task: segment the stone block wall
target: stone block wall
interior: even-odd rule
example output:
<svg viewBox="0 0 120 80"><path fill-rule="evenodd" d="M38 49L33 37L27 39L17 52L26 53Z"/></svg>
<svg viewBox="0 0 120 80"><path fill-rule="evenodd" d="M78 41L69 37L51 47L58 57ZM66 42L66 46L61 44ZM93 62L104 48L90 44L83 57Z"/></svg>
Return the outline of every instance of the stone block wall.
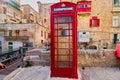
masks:
<svg viewBox="0 0 120 80"><path fill-rule="evenodd" d="M79 66L90 67L116 67L120 66L120 59L117 59L115 55L115 51L113 50L99 50L101 51L95 50L78 50L78 64Z"/></svg>
<svg viewBox="0 0 120 80"><path fill-rule="evenodd" d="M78 66L81 67L120 67L120 59L117 59L115 55L115 50L103 49L105 50L80 50L79 48L78 53ZM51 65L50 62L50 51L43 51L39 50L41 51L34 51L30 53L31 52L27 52L25 57L24 58L24 63L22 64L26 65L26 61L30 61L30 63L32 66L35 65L41 65L46 66Z"/></svg>

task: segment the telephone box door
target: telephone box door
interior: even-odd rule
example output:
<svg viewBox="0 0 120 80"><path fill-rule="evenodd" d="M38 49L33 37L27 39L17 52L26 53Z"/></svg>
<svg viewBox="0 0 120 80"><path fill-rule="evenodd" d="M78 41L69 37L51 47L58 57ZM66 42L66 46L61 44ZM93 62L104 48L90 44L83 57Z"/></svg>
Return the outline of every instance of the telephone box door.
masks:
<svg viewBox="0 0 120 80"><path fill-rule="evenodd" d="M57 13L57 12L55 14L54 11L51 15L51 76L56 77L63 77L76 78L78 77L77 72L77 26L75 25L77 25L76 21L77 23L76 14L76 10L74 5L73 3L63 2L64 3L60 2L62 3L58 3L58 5L64 5L62 4L66 5L64 8L63 13L62 11ZM55 11L55 9L58 11L58 10L62 10L63 8L64 7L57 9L58 8L52 7ZM65 9L68 10L70 9L70 11L64 11ZM71 4L74 6L72 6L69 4ZM71 6L67 6L68 5L70 5Z"/></svg>

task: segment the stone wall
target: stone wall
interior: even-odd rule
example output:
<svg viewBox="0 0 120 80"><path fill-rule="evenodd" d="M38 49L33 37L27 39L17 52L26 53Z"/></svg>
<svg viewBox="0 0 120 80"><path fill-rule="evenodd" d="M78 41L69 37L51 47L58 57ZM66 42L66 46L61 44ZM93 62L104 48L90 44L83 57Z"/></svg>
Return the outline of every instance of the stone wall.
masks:
<svg viewBox="0 0 120 80"><path fill-rule="evenodd" d="M115 55L115 50L111 50L106 49L102 50L78 50L78 66L81 67L117 67L119 66L120 68L120 59L117 59ZM37 50L33 51L27 52L25 57L24 58L24 63L22 64L26 65L26 61L30 61L31 65L41 65L45 66L48 65L46 66L50 65L50 51L39 50L35 51Z"/></svg>
<svg viewBox="0 0 120 80"><path fill-rule="evenodd" d="M101 51L95 50L78 50L78 64L79 66L90 67L118 67L119 66L119 62L120 62L116 57L115 55L115 51L113 50L99 50Z"/></svg>

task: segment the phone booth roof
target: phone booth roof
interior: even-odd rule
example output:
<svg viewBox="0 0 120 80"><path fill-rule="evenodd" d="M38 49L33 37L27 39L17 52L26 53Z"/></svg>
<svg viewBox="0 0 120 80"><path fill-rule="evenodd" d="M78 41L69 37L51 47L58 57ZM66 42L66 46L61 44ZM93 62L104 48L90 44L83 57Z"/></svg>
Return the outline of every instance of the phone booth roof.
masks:
<svg viewBox="0 0 120 80"><path fill-rule="evenodd" d="M54 4L51 6L51 11L52 15L54 13L60 13L71 12L75 12L76 10L76 4L69 2L62 2Z"/></svg>

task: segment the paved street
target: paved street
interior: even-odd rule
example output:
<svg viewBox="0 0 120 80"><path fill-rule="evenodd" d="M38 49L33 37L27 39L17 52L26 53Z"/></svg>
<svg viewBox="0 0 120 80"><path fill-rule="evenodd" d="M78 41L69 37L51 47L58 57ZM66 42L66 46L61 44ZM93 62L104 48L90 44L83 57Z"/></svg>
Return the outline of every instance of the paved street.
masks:
<svg viewBox="0 0 120 80"><path fill-rule="evenodd" d="M100 68L102 67L88 67L83 70L80 68L80 72L82 76L82 80L120 80L120 69L118 68L114 68L104 67Z"/></svg>
<svg viewBox="0 0 120 80"><path fill-rule="evenodd" d="M18 65L20 65L20 59L14 61L8 65L7 66L5 69L0 70L0 75L7 75L11 73L13 71L18 68Z"/></svg>
<svg viewBox="0 0 120 80"><path fill-rule="evenodd" d="M120 80L120 69L118 68L102 67L88 67L83 70L80 66L79 69L79 79L75 79L61 78L50 78L50 67L48 66L44 67L40 66L32 66L34 67L22 68L18 69L20 70L16 70L16 72L13 72L13 75L6 76L8 77L4 79L7 80L9 79L10 80Z"/></svg>

